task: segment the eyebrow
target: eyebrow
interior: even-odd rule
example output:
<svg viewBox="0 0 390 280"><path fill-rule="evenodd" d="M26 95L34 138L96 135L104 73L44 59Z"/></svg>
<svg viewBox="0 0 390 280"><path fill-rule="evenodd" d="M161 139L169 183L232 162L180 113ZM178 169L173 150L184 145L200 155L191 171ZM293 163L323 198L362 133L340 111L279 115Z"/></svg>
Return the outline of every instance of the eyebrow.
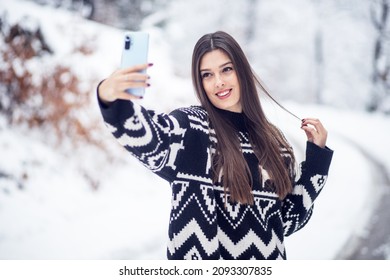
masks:
<svg viewBox="0 0 390 280"><path fill-rule="evenodd" d="M219 66L219 68L222 68L229 64L234 64L230 61L227 62ZM200 72L208 71L212 71L209 69L200 69Z"/></svg>

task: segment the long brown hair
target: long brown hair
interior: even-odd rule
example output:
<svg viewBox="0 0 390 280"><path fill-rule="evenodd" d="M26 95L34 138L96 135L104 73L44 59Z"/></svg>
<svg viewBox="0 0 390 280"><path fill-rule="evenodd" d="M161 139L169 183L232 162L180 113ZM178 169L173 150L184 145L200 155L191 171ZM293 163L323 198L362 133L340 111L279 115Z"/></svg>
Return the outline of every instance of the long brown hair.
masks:
<svg viewBox="0 0 390 280"><path fill-rule="evenodd" d="M230 199L235 202L253 204L252 184L253 180L250 170L242 153L239 140L234 127L221 116L221 112L210 102L203 87L200 71L200 61L204 54L217 49L224 51L232 61L237 74L241 92L240 99L250 141L255 154L261 166L267 170L278 196L282 199L292 190L291 175L281 154L282 152L289 155L294 167L295 159L292 149L278 129L268 121L262 109L258 93L258 88L267 95L275 102L284 109L269 93L257 78L240 46L233 37L223 31L219 31L214 33L206 34L199 39L194 48L192 60L192 78L197 96L201 104L207 111L211 125L215 132L217 139L216 152L213 159L214 182L219 181L219 176L222 172L222 183L225 190L230 192Z"/></svg>

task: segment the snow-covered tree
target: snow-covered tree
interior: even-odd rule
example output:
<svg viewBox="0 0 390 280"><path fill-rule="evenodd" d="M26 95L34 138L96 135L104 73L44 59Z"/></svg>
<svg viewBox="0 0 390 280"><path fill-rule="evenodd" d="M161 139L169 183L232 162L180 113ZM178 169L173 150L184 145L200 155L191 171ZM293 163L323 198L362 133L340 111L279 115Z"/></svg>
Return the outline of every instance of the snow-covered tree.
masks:
<svg viewBox="0 0 390 280"><path fill-rule="evenodd" d="M373 59L373 71L372 78L373 86L372 95L368 109L371 111L383 110L390 114L390 26L389 22L390 10L390 0L373 0L371 4L371 19L377 33L374 50Z"/></svg>

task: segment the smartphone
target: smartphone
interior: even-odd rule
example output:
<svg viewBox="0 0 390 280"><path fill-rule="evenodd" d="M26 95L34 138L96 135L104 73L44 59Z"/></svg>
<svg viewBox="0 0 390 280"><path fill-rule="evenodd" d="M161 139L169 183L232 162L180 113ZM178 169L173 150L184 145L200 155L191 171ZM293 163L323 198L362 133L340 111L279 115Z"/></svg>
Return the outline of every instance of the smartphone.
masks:
<svg viewBox="0 0 390 280"><path fill-rule="evenodd" d="M121 64L121 68L125 68L136 65L141 64L146 64L148 61L148 52L149 38L149 34L145 32L126 32L124 36L124 40L122 52ZM142 97L145 93L145 88L130 88L125 91L135 96ZM140 72L142 73L146 73L146 69Z"/></svg>

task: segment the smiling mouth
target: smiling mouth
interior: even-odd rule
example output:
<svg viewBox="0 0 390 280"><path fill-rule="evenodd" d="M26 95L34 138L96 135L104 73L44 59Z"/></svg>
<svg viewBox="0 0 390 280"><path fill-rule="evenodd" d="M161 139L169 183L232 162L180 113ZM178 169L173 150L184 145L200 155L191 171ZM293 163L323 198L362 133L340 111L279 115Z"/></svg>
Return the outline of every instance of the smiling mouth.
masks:
<svg viewBox="0 0 390 280"><path fill-rule="evenodd" d="M216 92L216 96L220 98L220 99L227 98L229 95L230 97L231 91L233 89L229 89L221 91L217 93Z"/></svg>

